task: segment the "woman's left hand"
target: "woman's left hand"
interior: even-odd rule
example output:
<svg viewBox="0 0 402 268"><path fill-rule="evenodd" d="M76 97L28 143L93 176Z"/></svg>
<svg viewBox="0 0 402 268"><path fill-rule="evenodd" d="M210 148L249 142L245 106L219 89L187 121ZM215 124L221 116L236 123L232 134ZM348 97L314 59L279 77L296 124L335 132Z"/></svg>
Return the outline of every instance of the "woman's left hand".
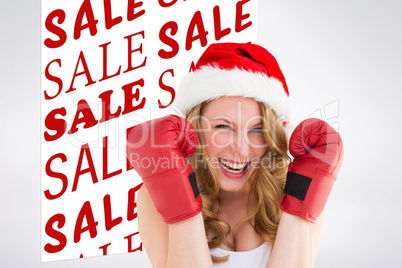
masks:
<svg viewBox="0 0 402 268"><path fill-rule="evenodd" d="M317 218L323 210L333 185L336 180L342 162L343 154L343 145L339 133L334 130L329 124L319 119L311 118L304 121L297 126L292 135L289 142L289 151L294 156L294 160L289 166L286 185L280 206L287 213L301 217L310 222L315 223Z"/></svg>

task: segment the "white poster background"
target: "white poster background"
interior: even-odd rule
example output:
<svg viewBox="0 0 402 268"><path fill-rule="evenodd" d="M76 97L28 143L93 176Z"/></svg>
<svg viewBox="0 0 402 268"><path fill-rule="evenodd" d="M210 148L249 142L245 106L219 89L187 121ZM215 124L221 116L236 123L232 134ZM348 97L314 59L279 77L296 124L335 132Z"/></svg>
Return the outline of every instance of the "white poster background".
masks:
<svg viewBox="0 0 402 268"><path fill-rule="evenodd" d="M190 50L185 50L185 39L190 22L196 12L200 11L207 36L208 44L216 42L214 31L213 8L219 4L221 28L230 28L231 32L218 42L256 42L257 34L257 1L170 1L171 7L162 8L157 1L90 1L76 0L64 1L42 0L41 5L41 185L41 252L43 262L67 259L131 252L141 248L136 219L128 220L128 214L132 214L134 204L129 202L129 191L141 183L139 176L132 170L126 171L126 129L146 120L176 112L173 106L163 109L158 108L158 100L165 106L172 100L172 94L159 86L160 77L166 70L173 69L173 77L169 71L161 78L164 84L176 89L181 77L190 70L191 61L196 61L206 47L201 45L199 39L194 41ZM86 129L83 122L77 125L78 131L72 134L68 134L76 115L78 102L84 100L89 106L94 118L98 121L102 118L102 102L99 95L110 90L114 91L111 95L111 113L121 112L119 116ZM84 2L91 5L94 16L97 21L95 35L91 35L88 28L82 30L80 38L74 40L74 26L79 9ZM66 42L58 48L49 48L44 45L45 39L58 40L57 36L45 27L45 20L51 12L61 8L65 14L65 20L61 22L54 19L53 24L63 29L67 36ZM179 44L179 53L171 59L163 59L157 55L160 50L170 51L171 47L163 43L159 37L161 27L171 20L177 23L178 27L176 35L167 30L167 34ZM51 111L64 107L66 111L65 117L59 114L56 118L65 120L67 126L64 134L56 140L48 141L44 140L44 133L55 135L56 131L48 129L45 121ZM141 109L121 116L126 104L122 86L143 79L144 86L134 86L132 91L139 90L139 101L132 100L133 107L137 105L145 98L145 106ZM242 25L252 21L251 26L238 33L235 31L236 11L236 3L242 4L242 15L250 14L242 20ZM93 84L86 86L88 80L85 74L76 76L73 85L76 89L66 93L71 85L75 70L78 62L77 73L84 71L83 61L78 61L80 52L84 56ZM108 30L105 26L105 15L104 6L107 2L111 4L112 18L121 17L122 21ZM93 215L96 233L87 230L81 232L79 241L74 243L74 228L84 228L91 222L89 215ZM127 2L138 2L134 14L145 10L144 14L131 21L127 20ZM46 67L52 76L59 77L64 84L59 94L58 84L48 79L45 75ZM118 75L101 81L103 76L104 46L107 50L107 76ZM44 250L45 246L53 248L61 244L64 236L66 244L53 253ZM133 67L139 66L146 60L146 66L127 72L129 56ZM87 209L82 221L77 223L77 218L84 205ZM113 220L118 221L110 230L106 230L106 222ZM62 193L60 197L50 200L44 195L47 190L52 196ZM128 38L131 34L131 50L142 49L129 55ZM93 164L96 175L84 171ZM58 219L65 217L65 221L48 221L57 214ZM111 211L110 220L105 215L109 202ZM66 190L63 190L62 176L67 178ZM51 99L45 99L44 91L50 96L57 96ZM63 175L49 175L49 170ZM103 147L107 138L107 154ZM82 165L78 166L80 155L82 154ZM83 174L74 179L80 169ZM103 175L108 174L118 174L107 178ZM85 15L82 24L88 23ZM74 180L77 190L73 191ZM47 233L46 227L53 230ZM79 119L84 116L80 112ZM196 29L193 36L198 34ZM87 145L88 149L82 149Z"/></svg>

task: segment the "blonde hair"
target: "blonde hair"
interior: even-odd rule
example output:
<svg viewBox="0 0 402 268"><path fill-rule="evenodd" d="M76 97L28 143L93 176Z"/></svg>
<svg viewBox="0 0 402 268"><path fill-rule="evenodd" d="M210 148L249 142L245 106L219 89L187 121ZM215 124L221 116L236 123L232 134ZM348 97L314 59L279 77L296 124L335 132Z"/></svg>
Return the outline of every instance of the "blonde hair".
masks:
<svg viewBox="0 0 402 268"><path fill-rule="evenodd" d="M256 205L253 210L248 212L248 216L240 222L249 221L258 235L266 242L273 244L275 239L281 212L279 205L285 184L287 169L289 158L287 154L288 146L286 135L281 123L275 114L270 108L259 102L259 106L263 119L263 136L268 148L262 157L260 163L260 167L255 170L250 179L250 189L249 200L254 197ZM205 146L198 146L195 154L188 159L196 174L198 186L203 203L202 213L204 221L205 230L207 234L213 234L213 238L208 241L208 245L210 249L215 248L223 244L234 250L234 245L226 239L231 231L230 225L222 220L218 218L221 202L218 195L220 187L218 179L209 163L206 151ZM200 120L207 105L207 101L196 106L187 114L186 118L194 127L198 131L200 130ZM227 261L228 257L217 257L211 255L213 262L218 263ZM198 133L198 139L199 145L205 144L202 135Z"/></svg>

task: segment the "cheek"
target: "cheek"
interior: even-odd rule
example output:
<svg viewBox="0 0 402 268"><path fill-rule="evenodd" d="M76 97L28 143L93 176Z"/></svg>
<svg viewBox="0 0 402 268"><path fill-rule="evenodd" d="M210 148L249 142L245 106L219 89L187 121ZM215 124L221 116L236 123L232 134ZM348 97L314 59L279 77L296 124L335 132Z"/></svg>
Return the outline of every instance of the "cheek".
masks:
<svg viewBox="0 0 402 268"><path fill-rule="evenodd" d="M203 135L205 142L207 146L207 149L223 149L229 146L230 146L231 143L233 139L233 132L224 130L213 130L215 131L208 132L204 132Z"/></svg>
<svg viewBox="0 0 402 268"><path fill-rule="evenodd" d="M253 133L249 135L250 148L252 148L253 153L253 157L252 162L255 164L253 165L258 165L262 156L264 155L267 150L267 145L263 136L261 133Z"/></svg>
<svg viewBox="0 0 402 268"><path fill-rule="evenodd" d="M249 146L255 150L260 151L262 150L264 153L267 147L266 143L262 134L258 133L253 133L248 136L248 138Z"/></svg>
<svg viewBox="0 0 402 268"><path fill-rule="evenodd" d="M212 132L205 132L201 135L203 135L204 144L203 145L206 149L207 154L211 157L215 155L217 150L216 149L215 145L214 147L215 142L213 142Z"/></svg>
<svg viewBox="0 0 402 268"><path fill-rule="evenodd" d="M259 148L261 149L256 149L254 150L256 155L260 160L265 153L266 153L267 149L265 148Z"/></svg>
<svg viewBox="0 0 402 268"><path fill-rule="evenodd" d="M213 131L211 132L203 133L203 136L205 143L207 154L211 157L212 157L218 154L221 150L226 148L231 145L230 144L232 139L232 134L228 131Z"/></svg>
<svg viewBox="0 0 402 268"><path fill-rule="evenodd" d="M230 143L233 137L232 136L232 132L228 131L217 131L212 133L211 138L212 146L216 147L217 148L224 148L230 145Z"/></svg>

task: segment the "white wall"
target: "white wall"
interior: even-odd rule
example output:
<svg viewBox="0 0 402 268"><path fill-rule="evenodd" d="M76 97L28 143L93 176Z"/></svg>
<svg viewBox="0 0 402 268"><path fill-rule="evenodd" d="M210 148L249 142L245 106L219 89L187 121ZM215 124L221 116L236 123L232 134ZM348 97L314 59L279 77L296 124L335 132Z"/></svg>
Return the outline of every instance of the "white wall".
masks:
<svg viewBox="0 0 402 268"><path fill-rule="evenodd" d="M292 99L294 121L299 121L313 114L322 117L339 129L344 141L345 151L344 164L327 205L325 223L320 247L316 261L316 267L399 267L402 260L400 241L402 237L402 203L399 152L402 148L399 142L402 120L398 117L402 112L399 80L402 68L402 20L400 14L402 4L396 0L374 1L305 1L287 0L267 1L259 0L259 42L275 55L286 77ZM0 266L6 267L151 267L144 254L137 253L40 264L40 186L39 182L40 120L39 116L40 100L40 6L39 1L22 0L3 3L0 10L0 84L1 95L0 167Z"/></svg>
<svg viewBox="0 0 402 268"><path fill-rule="evenodd" d="M297 122L320 110L322 118L338 127L344 142L345 153L343 166L326 207L326 218L320 246L316 261L317 268L343 267L401 267L402 211L402 184L398 169L401 165L399 155L402 148L400 141L402 126L401 114L402 40L402 3L398 1L348 1L344 0L332 1L306 1L283 0L279 1L259 1L259 30L260 43L269 49L276 57L287 79L290 93L293 100L293 114ZM325 115L325 107L330 112Z"/></svg>

